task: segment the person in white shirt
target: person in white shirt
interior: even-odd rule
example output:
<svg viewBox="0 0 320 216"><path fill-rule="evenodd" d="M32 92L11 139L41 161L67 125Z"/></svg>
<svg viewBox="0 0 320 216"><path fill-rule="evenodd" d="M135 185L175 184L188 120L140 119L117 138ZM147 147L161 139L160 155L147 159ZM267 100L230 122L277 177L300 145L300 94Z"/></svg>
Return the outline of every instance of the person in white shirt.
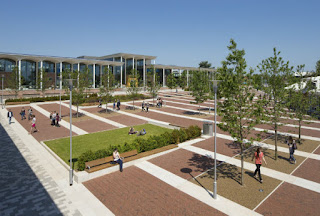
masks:
<svg viewBox="0 0 320 216"><path fill-rule="evenodd" d="M32 119L30 133L28 134L32 134L34 132L38 131L36 127L36 118L34 114Z"/></svg>
<svg viewBox="0 0 320 216"><path fill-rule="evenodd" d="M117 162L120 166L120 172L124 171L123 170L123 160L122 162L123 158L121 158L117 148L116 148L113 153L113 157L115 162Z"/></svg>

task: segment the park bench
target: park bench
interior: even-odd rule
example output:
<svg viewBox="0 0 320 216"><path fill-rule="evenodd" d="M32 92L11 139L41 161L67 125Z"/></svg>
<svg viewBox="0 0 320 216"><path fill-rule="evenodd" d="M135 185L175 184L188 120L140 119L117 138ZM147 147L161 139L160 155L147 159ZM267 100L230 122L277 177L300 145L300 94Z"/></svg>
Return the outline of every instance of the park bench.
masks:
<svg viewBox="0 0 320 216"><path fill-rule="evenodd" d="M30 104L30 101L18 101L16 102L6 102L6 105L13 105L26 104Z"/></svg>
<svg viewBox="0 0 320 216"><path fill-rule="evenodd" d="M110 167L117 164L114 160L112 155L107 157L91 161L85 163L86 171L89 173L93 172L106 168ZM126 162L131 160L135 158L132 158L132 156L134 156L138 154L137 150L134 150L126 152L120 154L120 156L124 158Z"/></svg>

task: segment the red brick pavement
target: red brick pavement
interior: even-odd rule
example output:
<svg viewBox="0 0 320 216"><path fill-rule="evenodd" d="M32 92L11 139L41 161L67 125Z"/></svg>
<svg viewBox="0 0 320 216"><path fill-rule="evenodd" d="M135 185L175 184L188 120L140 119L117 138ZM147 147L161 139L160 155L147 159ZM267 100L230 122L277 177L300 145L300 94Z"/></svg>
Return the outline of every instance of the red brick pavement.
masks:
<svg viewBox="0 0 320 216"><path fill-rule="evenodd" d="M312 181L316 182L320 184L320 161L318 160L311 159L309 158L292 174L295 176L296 176ZM320 200L319 201L320 203Z"/></svg>
<svg viewBox="0 0 320 216"><path fill-rule="evenodd" d="M49 104L45 104L37 105L40 107L46 110L46 111L51 112L56 111L61 117L60 110L60 105L56 103L47 103ZM62 118L65 117L69 117L70 115L70 109L68 108L63 105L61 105ZM76 111L72 110L72 113L75 114L76 114Z"/></svg>
<svg viewBox="0 0 320 216"><path fill-rule="evenodd" d="M183 149L179 149L170 153L160 156L150 160L149 162L150 162L185 179L190 179L214 167L214 159L194 153ZM187 169L191 169L192 172L189 175L189 173L185 171Z"/></svg>
<svg viewBox="0 0 320 216"><path fill-rule="evenodd" d="M121 114L118 115L112 115L109 117L106 118L108 119L127 126L132 126L142 124L144 124L148 122L140 119L125 115ZM96 108L89 108L83 109L86 111L95 114L100 111L104 109L103 108L99 108L95 107Z"/></svg>
<svg viewBox="0 0 320 216"><path fill-rule="evenodd" d="M264 215L286 216L288 215L293 216L312 215L317 216L315 215L320 215L320 210L319 206L320 194L316 192L312 191L287 183L283 183L275 192L256 209L257 212Z"/></svg>
<svg viewBox="0 0 320 216"><path fill-rule="evenodd" d="M118 172L107 175L85 182L84 185L108 208L116 215L130 215L144 215L148 216L155 215L196 215L224 215L223 213L180 191L142 170L136 167L132 166L125 169L122 173Z"/></svg>
<svg viewBox="0 0 320 216"><path fill-rule="evenodd" d="M68 129L61 126L62 127L55 127L51 126L51 122L50 121L49 116L45 116L33 108L33 114L35 114L37 120L36 121L36 126L39 131L32 134L32 135L36 140L41 141L55 139L65 137L69 137L70 133ZM29 132L30 132L31 125L31 121L28 121L26 118L25 120L21 120L20 111L21 111L21 107L16 107L14 108L10 108L14 114L15 119ZM26 113L27 115L29 111L27 111L29 107L25 107ZM73 135L77 135L74 132Z"/></svg>
<svg viewBox="0 0 320 216"><path fill-rule="evenodd" d="M320 147L318 145L318 148L313 152L316 154L320 154Z"/></svg>

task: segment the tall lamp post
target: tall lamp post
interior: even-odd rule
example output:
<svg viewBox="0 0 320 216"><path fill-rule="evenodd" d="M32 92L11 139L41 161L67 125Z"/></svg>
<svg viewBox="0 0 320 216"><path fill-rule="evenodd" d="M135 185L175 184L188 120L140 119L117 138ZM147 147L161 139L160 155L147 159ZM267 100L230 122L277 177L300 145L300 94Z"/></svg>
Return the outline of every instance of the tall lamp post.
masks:
<svg viewBox="0 0 320 216"><path fill-rule="evenodd" d="M4 78L4 74L3 73L1 77L2 81L2 93L1 98L2 110L4 108L3 97L3 89L4 81L3 83Z"/></svg>
<svg viewBox="0 0 320 216"><path fill-rule="evenodd" d="M214 186L213 184L214 189L214 193L213 195L214 199L217 199L217 190L216 173L216 168L217 170L216 161L216 154L217 150L216 145L216 122L217 104L217 95L218 85L220 81L218 80L212 80L213 84L213 87L215 96L214 109L215 113L214 118Z"/></svg>
<svg viewBox="0 0 320 216"><path fill-rule="evenodd" d="M66 80L69 82L70 96L70 162L69 177L69 181L71 187L73 184L73 177L72 160L72 94L73 82L73 78L72 80L71 78Z"/></svg>

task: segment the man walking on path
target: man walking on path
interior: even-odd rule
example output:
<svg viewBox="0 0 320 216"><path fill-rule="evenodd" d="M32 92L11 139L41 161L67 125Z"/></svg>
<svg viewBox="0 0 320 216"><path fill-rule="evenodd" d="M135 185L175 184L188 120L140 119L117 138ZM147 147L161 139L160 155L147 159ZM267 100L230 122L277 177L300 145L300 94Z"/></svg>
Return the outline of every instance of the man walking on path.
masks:
<svg viewBox="0 0 320 216"><path fill-rule="evenodd" d="M12 113L11 109L9 109L7 116L9 119L9 124L11 124L11 120L13 116L13 111Z"/></svg>

